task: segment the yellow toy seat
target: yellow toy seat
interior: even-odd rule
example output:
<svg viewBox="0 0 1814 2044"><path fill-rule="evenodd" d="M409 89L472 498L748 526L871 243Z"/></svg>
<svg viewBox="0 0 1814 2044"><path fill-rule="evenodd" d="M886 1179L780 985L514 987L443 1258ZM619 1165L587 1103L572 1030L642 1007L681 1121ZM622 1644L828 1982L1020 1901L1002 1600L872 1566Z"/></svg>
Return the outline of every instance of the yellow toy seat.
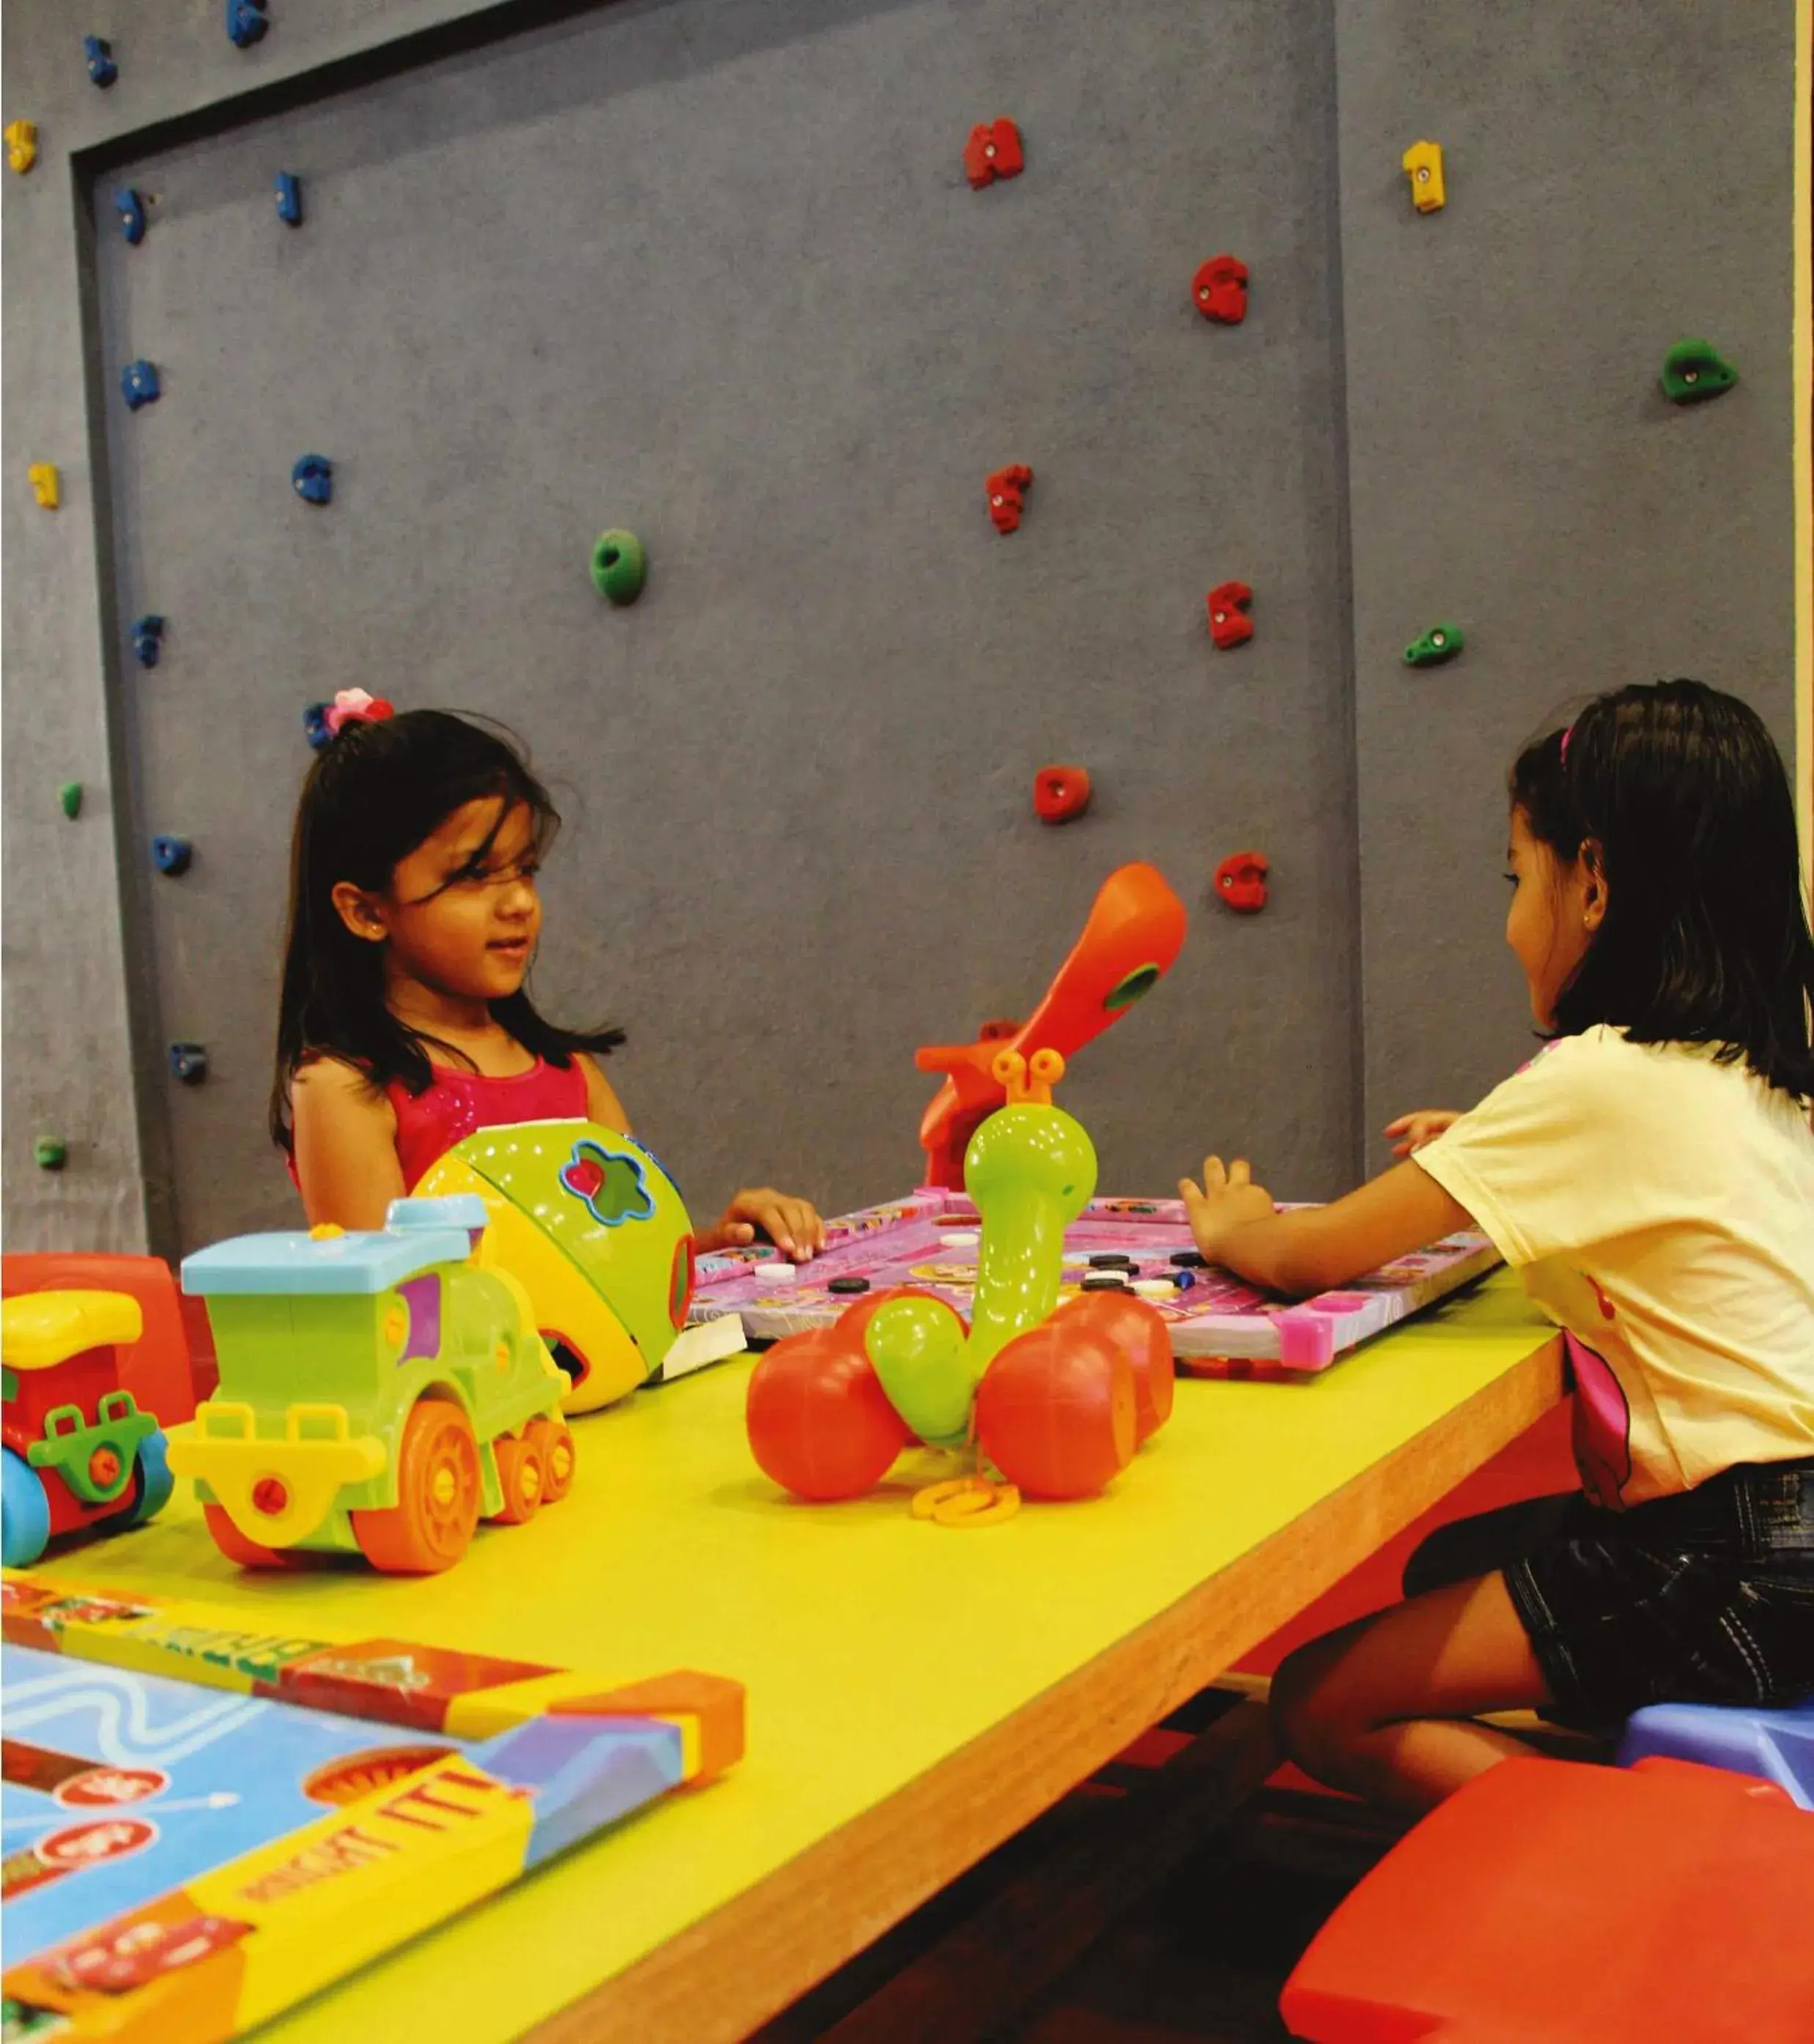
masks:
<svg viewBox="0 0 1814 2044"><path fill-rule="evenodd" d="M143 1313L138 1301L127 1294L102 1291L65 1290L23 1294L6 1300L0 1306L0 1346L6 1367L22 1372L51 1369L91 1347L136 1343L143 1335Z"/></svg>

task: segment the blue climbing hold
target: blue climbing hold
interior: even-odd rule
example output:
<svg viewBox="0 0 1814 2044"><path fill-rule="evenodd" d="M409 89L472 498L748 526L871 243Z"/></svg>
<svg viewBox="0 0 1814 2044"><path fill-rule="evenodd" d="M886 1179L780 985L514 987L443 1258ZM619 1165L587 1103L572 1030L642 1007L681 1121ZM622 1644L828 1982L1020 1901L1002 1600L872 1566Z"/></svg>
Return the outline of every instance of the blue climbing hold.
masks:
<svg viewBox="0 0 1814 2044"><path fill-rule="evenodd" d="M124 188L114 194L113 204L120 219L122 234L127 244L136 246L143 240L146 230L146 217L142 201L136 190Z"/></svg>
<svg viewBox="0 0 1814 2044"><path fill-rule="evenodd" d="M302 223L302 206L300 180L294 173L280 172L276 175L275 183L276 211L280 220L288 225L297 226Z"/></svg>
<svg viewBox="0 0 1814 2044"><path fill-rule="evenodd" d="M171 877L179 877L189 870L193 857L193 842L180 836L160 834L153 837L150 844L153 862L159 872Z"/></svg>
<svg viewBox="0 0 1814 2044"><path fill-rule="evenodd" d="M50 1535L49 1504L42 1479L21 1455L8 1447L0 1450L3 1461L3 1489L0 1489L0 1517L3 1517L3 1530L0 1530L0 1560L6 1567L27 1567L41 1554Z"/></svg>
<svg viewBox="0 0 1814 2044"><path fill-rule="evenodd" d="M133 627L133 643L135 656L141 666L148 669L158 666L161 655L161 643L165 622L162 615L147 614L136 620Z"/></svg>
<svg viewBox="0 0 1814 2044"><path fill-rule="evenodd" d="M225 16L226 32L236 47L248 48L262 39L270 25L264 11L264 0L225 0Z"/></svg>
<svg viewBox="0 0 1814 2044"><path fill-rule="evenodd" d="M332 464L328 458L312 452L299 458L293 467L292 478L297 494L309 503L321 505L328 505L332 499Z"/></svg>
<svg viewBox="0 0 1814 2044"><path fill-rule="evenodd" d="M169 1046L170 1067L173 1077L183 1084L191 1085L200 1084L207 1076L208 1062L206 1047L199 1043L178 1042Z"/></svg>
<svg viewBox="0 0 1814 2044"><path fill-rule="evenodd" d="M114 83L117 76L117 66L111 56L110 44L104 39L94 36L86 36L83 41L83 50L90 81L98 87L106 89Z"/></svg>
<svg viewBox="0 0 1814 2044"><path fill-rule="evenodd" d="M144 405L156 401L161 394L157 370L148 360L141 359L128 365L121 374L121 386L125 401L130 409L136 411Z"/></svg>
<svg viewBox="0 0 1814 2044"><path fill-rule="evenodd" d="M306 737L312 747L318 751L323 749L329 743L333 735L326 724L325 717L329 705L325 702L314 702L306 706L303 714L303 726Z"/></svg>

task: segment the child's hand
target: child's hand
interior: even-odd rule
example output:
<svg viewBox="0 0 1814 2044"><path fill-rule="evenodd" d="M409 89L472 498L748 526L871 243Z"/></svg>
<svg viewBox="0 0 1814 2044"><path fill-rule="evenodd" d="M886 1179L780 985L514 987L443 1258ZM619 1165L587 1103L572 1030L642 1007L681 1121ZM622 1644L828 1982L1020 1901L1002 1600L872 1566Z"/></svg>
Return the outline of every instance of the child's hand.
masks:
<svg viewBox="0 0 1814 2044"><path fill-rule="evenodd" d="M699 1252L750 1244L759 1228L781 1251L800 1262L808 1261L824 1246L824 1222L809 1201L780 1193L770 1187L739 1190L714 1228L698 1232L694 1239Z"/></svg>
<svg viewBox="0 0 1814 2044"><path fill-rule="evenodd" d="M1388 1125L1383 1132L1386 1136L1401 1139L1393 1143L1393 1155L1402 1160L1440 1135L1461 1116L1459 1111L1439 1110L1420 1110L1401 1116Z"/></svg>
<svg viewBox="0 0 1814 2044"><path fill-rule="evenodd" d="M1220 1262L1221 1246L1236 1230L1254 1221L1273 1216L1274 1203L1264 1188L1253 1182L1248 1162L1238 1159L1225 1170L1220 1158L1211 1155L1205 1160L1202 1186L1188 1178L1180 1181L1179 1192L1188 1211L1193 1236L1201 1253L1211 1262Z"/></svg>

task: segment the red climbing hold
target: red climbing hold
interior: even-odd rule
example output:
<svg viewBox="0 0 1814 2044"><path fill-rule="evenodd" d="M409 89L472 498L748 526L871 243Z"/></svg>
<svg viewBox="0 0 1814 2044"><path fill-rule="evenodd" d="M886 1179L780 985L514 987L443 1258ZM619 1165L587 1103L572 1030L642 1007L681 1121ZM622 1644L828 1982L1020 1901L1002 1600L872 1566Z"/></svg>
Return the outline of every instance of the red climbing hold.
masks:
<svg viewBox="0 0 1814 2044"><path fill-rule="evenodd" d="M1239 581L1228 581L1212 589L1206 600L1207 613L1215 646L1224 651L1244 643L1253 636L1253 624L1247 613L1253 599L1251 587Z"/></svg>
<svg viewBox="0 0 1814 2044"><path fill-rule="evenodd" d="M1005 534L1017 530L1024 507L1024 492L1033 479L1032 469L1022 464L1013 464L989 474L986 484L991 520L998 532Z"/></svg>
<svg viewBox="0 0 1814 2044"><path fill-rule="evenodd" d="M1197 309L1204 317L1219 323L1239 324L1247 313L1247 267L1231 254L1222 254L1208 259L1197 268L1193 280L1193 296Z"/></svg>
<svg viewBox="0 0 1814 2044"><path fill-rule="evenodd" d="M1048 824L1063 824L1082 814L1089 805L1093 789L1089 771L1082 766L1055 765L1042 768L1036 775L1034 787L1034 805L1040 819Z"/></svg>
<svg viewBox="0 0 1814 2044"><path fill-rule="evenodd" d="M1019 175L1024 168L1022 139L1013 121L999 117L993 122L980 124L972 129L964 151L964 166L970 185L978 190L997 179Z"/></svg>
<svg viewBox="0 0 1814 2044"><path fill-rule="evenodd" d="M1217 867L1215 877L1216 892L1228 908L1240 912L1255 912L1264 908L1267 897L1266 878L1270 866L1264 855L1256 851L1245 851L1230 855Z"/></svg>

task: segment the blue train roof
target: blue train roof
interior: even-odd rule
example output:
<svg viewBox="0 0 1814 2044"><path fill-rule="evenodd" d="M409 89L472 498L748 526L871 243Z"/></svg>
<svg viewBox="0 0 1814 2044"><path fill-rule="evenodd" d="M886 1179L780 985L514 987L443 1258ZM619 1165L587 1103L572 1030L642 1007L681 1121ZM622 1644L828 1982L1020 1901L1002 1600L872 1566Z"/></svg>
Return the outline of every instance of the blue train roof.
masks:
<svg viewBox="0 0 1814 2044"><path fill-rule="evenodd" d="M471 1252L473 1230L485 1225L483 1201L472 1194L440 1199L394 1202L385 1230L318 1235L301 1231L252 1235L229 1239L189 1255L180 1266L183 1290L193 1296L252 1295L371 1295L382 1293L433 1264L463 1261Z"/></svg>

